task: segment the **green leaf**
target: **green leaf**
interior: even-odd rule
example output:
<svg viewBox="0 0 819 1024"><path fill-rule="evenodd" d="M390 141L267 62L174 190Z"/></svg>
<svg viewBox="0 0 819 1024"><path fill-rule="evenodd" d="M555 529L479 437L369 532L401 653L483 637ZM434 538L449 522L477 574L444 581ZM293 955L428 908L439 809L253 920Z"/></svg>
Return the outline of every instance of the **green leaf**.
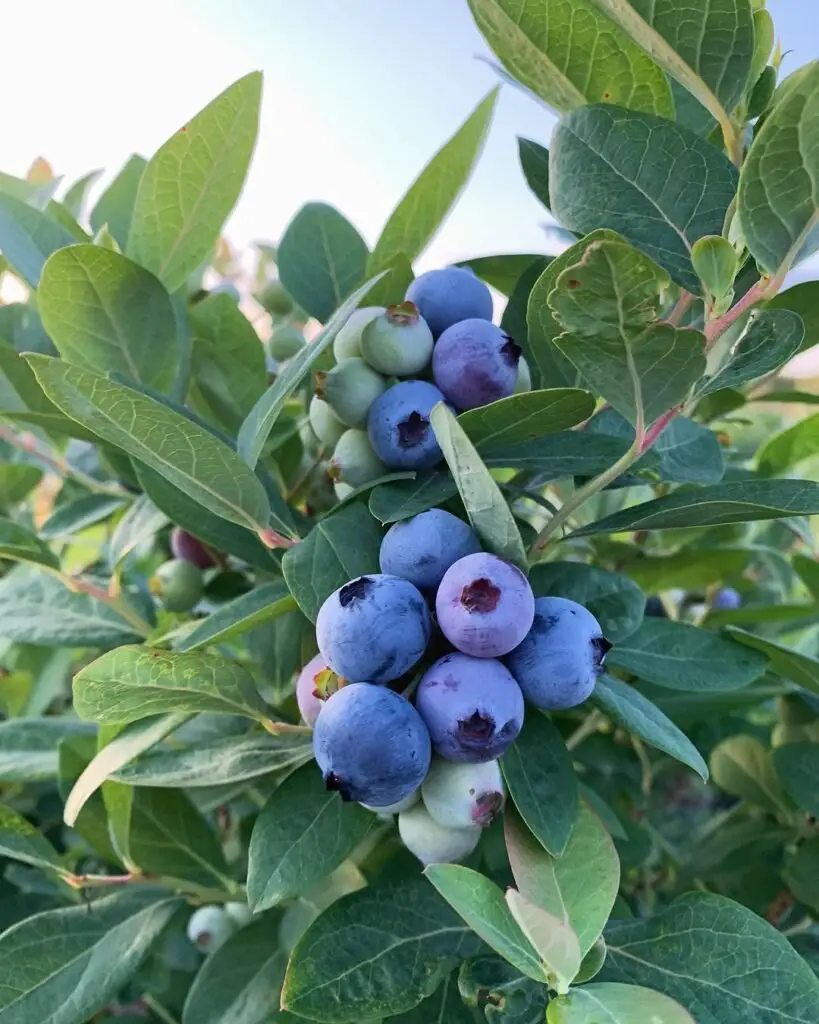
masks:
<svg viewBox="0 0 819 1024"><path fill-rule="evenodd" d="M706 377L697 388L697 396L701 397L724 388L734 388L775 371L800 351L805 334L804 325L799 315L786 309L766 309L753 311L743 332L726 361L713 376Z"/></svg>
<svg viewBox="0 0 819 1024"><path fill-rule="evenodd" d="M45 397L31 370L11 343L0 337L0 407L3 413L31 410L53 413L59 415L53 406Z"/></svg>
<svg viewBox="0 0 819 1024"><path fill-rule="evenodd" d="M411 263L403 253L398 253L391 260L384 276L371 290L367 296L367 306L387 306L399 304L404 301L407 290L414 279L414 273Z"/></svg>
<svg viewBox="0 0 819 1024"><path fill-rule="evenodd" d="M54 1024L82 1024L106 1006L127 985L181 903L158 889L146 887L114 894L94 901L91 910L82 904L37 914L14 925L0 935L0 1023L5 1024L22 1024L27 1021Z"/></svg>
<svg viewBox="0 0 819 1024"><path fill-rule="evenodd" d="M804 842L788 857L783 874L786 883L791 892L798 901L814 909L819 909L819 839L815 835Z"/></svg>
<svg viewBox="0 0 819 1024"><path fill-rule="evenodd" d="M140 788L135 792L132 806L129 845L132 859L143 872L159 877L211 887L224 888L228 870L220 843L208 824L185 794L179 790Z"/></svg>
<svg viewBox="0 0 819 1024"><path fill-rule="evenodd" d="M125 727L112 739L103 734L100 738L100 749L79 777L65 801L64 818L67 825L73 825L84 805L106 780L118 770L159 742L185 722L189 716L177 713L149 718Z"/></svg>
<svg viewBox="0 0 819 1024"><path fill-rule="evenodd" d="M199 623L196 627L174 646L177 651L193 651L232 639L263 623L294 610L297 606L284 582L277 581L264 584L222 605Z"/></svg>
<svg viewBox="0 0 819 1024"><path fill-rule="evenodd" d="M736 191L738 173L728 159L707 141L665 119L605 104L581 108L558 123L550 149L551 195L554 214L567 229L582 234L602 227L614 230L666 270L677 284L697 295L702 288L690 262L690 248L700 237L722 233L724 219ZM685 188L669 188L669 182L685 183Z"/></svg>
<svg viewBox="0 0 819 1024"><path fill-rule="evenodd" d="M241 666L218 655L199 653L182 653L138 646L123 646L102 656L83 668L74 678L74 707L80 717L104 724L126 724L152 715L169 712L203 712L244 715L262 721L269 719L269 710L255 688L252 677Z"/></svg>
<svg viewBox="0 0 819 1024"><path fill-rule="evenodd" d="M153 275L122 255L95 245L80 244L59 250L45 263L38 292L39 307L45 327L64 359L80 367L100 372L120 372L138 382L166 391L172 386L180 356L174 313L168 293Z"/></svg>
<svg viewBox="0 0 819 1024"><path fill-rule="evenodd" d="M0 191L0 250L7 261L24 282L34 289L38 286L43 267L48 257L58 249L75 243L73 235L48 215Z"/></svg>
<svg viewBox="0 0 819 1024"><path fill-rule="evenodd" d="M4 558L54 569L59 569L59 561L50 548L32 532L22 525L7 519L0 518L0 558Z"/></svg>
<svg viewBox="0 0 819 1024"><path fill-rule="evenodd" d="M775 814L791 808L774 767L771 751L756 738L748 735L733 735L719 743L710 754L710 768L714 783L728 793Z"/></svg>
<svg viewBox="0 0 819 1024"><path fill-rule="evenodd" d="M412 1010L394 1019L394 1024L452 1024L475 1024L475 1018L472 1012L465 1004L460 995L457 976L454 972L444 982L435 993Z"/></svg>
<svg viewBox="0 0 819 1024"><path fill-rule="evenodd" d="M306 538L285 552L282 562L282 570L289 588L305 615L314 622L322 604L334 591L352 579L365 574L379 572L379 554L382 534L378 525L362 503L354 503L343 507L324 519L317 521Z"/></svg>
<svg viewBox="0 0 819 1024"><path fill-rule="evenodd" d="M12 783L19 782L37 782L56 778L58 769L57 745L64 737L78 734L94 736L94 726L68 718L46 717L42 718L15 718L0 722L0 781Z"/></svg>
<svg viewBox="0 0 819 1024"><path fill-rule="evenodd" d="M226 785L257 778L299 765L312 757L311 737L307 734L287 734L272 736L265 733L253 733L245 738L232 736L181 749L161 750L155 751L111 773L111 777L130 786L148 786L160 788L196 788Z"/></svg>
<svg viewBox="0 0 819 1024"><path fill-rule="evenodd" d="M7 510L22 501L37 485L43 477L43 470L34 465L6 463L0 466L0 509Z"/></svg>
<svg viewBox="0 0 819 1024"><path fill-rule="evenodd" d="M308 891L350 856L371 829L374 817L358 804L345 805L338 793L327 791L316 765L310 762L290 775L273 794L257 817L250 840L247 883L248 901L254 912L267 909Z"/></svg>
<svg viewBox="0 0 819 1024"><path fill-rule="evenodd" d="M549 185L549 153L547 149L535 141L524 138L518 136L518 154L521 167L528 186L537 199L543 204L546 209L550 210Z"/></svg>
<svg viewBox="0 0 819 1024"><path fill-rule="evenodd" d="M241 526L226 520L208 511L186 494L184 490L171 484L160 475L138 461L135 466L139 484L154 506L160 509L165 518L192 534L214 550L235 555L253 567L269 571L275 570L276 566L272 552L262 544L258 537ZM146 510L149 521L146 528L153 532L154 517ZM135 524L137 534L142 528L142 524Z"/></svg>
<svg viewBox="0 0 819 1024"><path fill-rule="evenodd" d="M709 774L707 764L691 741L659 708L634 688L611 676L605 675L598 680L591 699L602 710L619 725L632 733L648 744L666 753L690 767L706 782Z"/></svg>
<svg viewBox="0 0 819 1024"><path fill-rule="evenodd" d="M455 265L471 269L479 278L504 295L510 296L524 273L533 265L544 261L544 257L536 254L522 253L510 253L485 256L459 261Z"/></svg>
<svg viewBox="0 0 819 1024"><path fill-rule="evenodd" d="M101 375L42 356L29 356L29 362L45 392L63 412L85 424L98 435L141 461L216 515L257 532L266 528L270 514L269 502L262 484L229 446L192 421L136 390L113 382Z"/></svg>
<svg viewBox="0 0 819 1024"><path fill-rule="evenodd" d="M747 247L762 269L772 274L789 267L812 254L819 245L819 148L813 126L819 113L819 60L801 68L780 87L780 95L757 133L743 165L739 186L737 211Z"/></svg>
<svg viewBox="0 0 819 1024"><path fill-rule="evenodd" d="M591 984L574 990L569 995L560 997L550 1005L547 1014L547 1024L628 1024L638 1020L649 1021L653 1024L696 1024L693 1017L676 1001L663 994L642 986L613 983Z"/></svg>
<svg viewBox="0 0 819 1024"><path fill-rule="evenodd" d="M282 284L298 304L321 323L326 321L363 279L369 254L366 244L354 226L336 209L324 203L313 202L304 205L289 224L282 237L277 250L277 266Z"/></svg>
<svg viewBox="0 0 819 1024"><path fill-rule="evenodd" d="M607 657L607 666L627 671L645 680L667 688L691 691L722 691L740 689L748 685L765 672L768 666L767 658L741 648L732 640L689 624L664 619L646 618L640 628L611 650Z"/></svg>
<svg viewBox="0 0 819 1024"><path fill-rule="evenodd" d="M525 442L572 427L590 417L594 410L594 398L588 392L570 388L557 388L549 390L539 390L514 395L464 413L458 417L458 422L480 452Z"/></svg>
<svg viewBox="0 0 819 1024"><path fill-rule="evenodd" d="M534 388L569 386L574 387L577 383L575 369L568 364L569 369L567 374L558 371L556 364L553 372L544 372L543 366L538 362L530 344L527 316L529 299L533 288L543 273L544 269L552 262L551 257L539 257L524 271L514 287L501 317L501 329L513 338L523 351ZM557 357L565 363L566 362L558 352Z"/></svg>
<svg viewBox="0 0 819 1024"><path fill-rule="evenodd" d="M819 817L819 787L815 784L819 778L819 745L811 743L789 743L774 749L772 753L774 766L782 784L789 797L800 807L809 814Z"/></svg>
<svg viewBox="0 0 819 1024"><path fill-rule="evenodd" d="M595 230L556 257L543 269L528 293L527 316L527 339L526 352L531 361L533 370L539 373L541 384L579 386L583 383L576 368L555 345L555 340L565 330L555 317L548 300L555 288L559 276L568 268L577 264L589 246L600 240L623 241L615 232L606 230Z"/></svg>
<svg viewBox="0 0 819 1024"><path fill-rule="evenodd" d="M741 99L749 80L755 43L751 6L747 0L690 0L682 18L680 8L671 0L594 0L598 7L622 27L635 42L702 104L716 119L725 118Z"/></svg>
<svg viewBox="0 0 819 1024"><path fill-rule="evenodd" d="M33 571L9 573L0 583L0 620L3 624L3 636L19 642L51 647L107 647L130 642L139 639L132 626L108 605L88 595L73 592L53 576Z"/></svg>
<svg viewBox="0 0 819 1024"><path fill-rule="evenodd" d="M677 898L672 904L647 920L612 920L607 930L608 956L600 977L607 981L644 985L674 998L693 1014L699 1024L809 1024L819 997L819 979L779 932L747 908L715 894L692 893Z"/></svg>
<svg viewBox="0 0 819 1024"><path fill-rule="evenodd" d="M546 1007L549 997L546 987L522 975L502 958L492 955L478 957L464 963L459 971L458 986L462 997L469 1006L488 1016L478 1017L494 1024L543 1024ZM439 1024L447 1024L449 1018L442 1018ZM428 1024L430 1018L425 1018L420 1024Z"/></svg>
<svg viewBox="0 0 819 1024"><path fill-rule="evenodd" d="M108 815L102 794L97 791L85 804L71 827L105 863L114 864L123 863L110 840ZM67 799L76 783L96 753L99 737L87 736L67 736L59 743L57 789L61 799Z"/></svg>
<svg viewBox="0 0 819 1024"><path fill-rule="evenodd" d="M466 121L432 159L411 186L390 216L369 259L366 274L372 275L391 265L396 255L402 254L412 263L420 256L458 198L468 179L481 150L490 125L498 92L496 87L485 97Z"/></svg>
<svg viewBox="0 0 819 1024"><path fill-rule="evenodd" d="M577 936L569 925L546 910L525 898L519 891L510 888L506 890L505 897L506 903L515 920L536 951L545 970L549 986L560 993L568 992L581 967L582 957Z"/></svg>
<svg viewBox="0 0 819 1024"><path fill-rule="evenodd" d="M527 571L526 554L517 524L499 487L489 472L463 428L444 403L438 403L431 412L430 421L464 505L469 521L482 541L484 548Z"/></svg>
<svg viewBox="0 0 819 1024"><path fill-rule="evenodd" d="M766 441L757 454L757 463L759 472L767 476L779 475L812 458L819 454L819 414L801 420L779 433L775 434Z"/></svg>
<svg viewBox="0 0 819 1024"><path fill-rule="evenodd" d="M194 339L192 359L197 403L214 422L231 434L237 433L243 419L265 391L267 382L264 351L256 332L230 295L213 294L194 306L190 314L191 331Z"/></svg>
<svg viewBox="0 0 819 1024"><path fill-rule="evenodd" d="M718 483L725 475L725 464L721 447L717 436L708 428L684 416L676 416L661 433L648 456L656 456L658 460L656 472L662 480L674 482L708 484ZM641 470L648 460L645 455L634 467L634 471Z"/></svg>
<svg viewBox="0 0 819 1024"><path fill-rule="evenodd" d="M385 525L410 518L431 508L441 505L458 494L458 490L449 473L439 472L428 474L420 474L413 480L379 485L370 493L369 508L372 515Z"/></svg>
<svg viewBox="0 0 819 1024"><path fill-rule="evenodd" d="M784 309L797 313L802 319L805 329L805 334L801 348L805 349L814 346L819 340L819 281L809 281L800 283L780 292L762 307L767 310Z"/></svg>
<svg viewBox="0 0 819 1024"><path fill-rule="evenodd" d="M312 367L322 354L332 343L337 334L381 275L371 278L351 295L338 309L318 336L288 361L274 383L260 398L246 417L239 431L237 445L239 454L249 466L254 467L259 459L275 424L290 396L308 374Z"/></svg>
<svg viewBox="0 0 819 1024"><path fill-rule="evenodd" d="M501 764L505 781L512 801L531 832L547 851L557 858L564 853L577 817L579 802L578 788L571 757L560 734L550 720L536 710L530 709L518 738L503 756Z"/></svg>
<svg viewBox="0 0 819 1024"><path fill-rule="evenodd" d="M671 116L674 108L668 83L660 69L615 25L595 8L591 0L575 0L570 4L555 0L469 0L469 5L481 33L511 76L561 114L584 104L604 100L624 106Z"/></svg>
<svg viewBox="0 0 819 1024"><path fill-rule="evenodd" d="M62 199L62 206L77 220L82 219L88 193L101 175L102 170L94 170L78 178L67 190Z"/></svg>
<svg viewBox="0 0 819 1024"><path fill-rule="evenodd" d="M147 162L143 157L133 154L100 197L90 214L90 225L95 234L107 225L108 230L123 250L126 248L139 184Z"/></svg>
<svg viewBox="0 0 819 1024"><path fill-rule="evenodd" d="M108 518L125 504L124 497L106 494L86 494L60 505L56 509L42 525L39 530L40 537L44 539L62 538L74 535Z"/></svg>
<svg viewBox="0 0 819 1024"><path fill-rule="evenodd" d="M819 693L819 660L765 638L757 636L734 626L729 626L725 629L737 641L766 655L770 662L770 667L773 672L784 677L813 692Z"/></svg>
<svg viewBox="0 0 819 1024"><path fill-rule="evenodd" d="M513 916L504 898L503 891L490 880L477 872L457 864L431 864L423 871L432 884L455 910L486 943L526 976L545 984L547 977L537 952Z"/></svg>
<svg viewBox="0 0 819 1024"><path fill-rule="evenodd" d="M258 125L262 78L260 72L253 72L239 80L218 96L169 139L151 159L143 171L138 188L127 245L127 255L156 275L172 293L183 286L187 278L211 254L223 225L239 197L254 148Z"/></svg>
<svg viewBox="0 0 819 1024"><path fill-rule="evenodd" d="M533 567L530 573L529 581L536 597L553 596L567 598L583 605L597 618L603 628L604 635L615 644L636 631L643 621L645 598L637 585L623 575L581 563L568 561L544 563Z"/></svg>
<svg viewBox="0 0 819 1024"><path fill-rule="evenodd" d="M810 481L790 480L742 480L694 489L689 489L631 507L573 531L571 537L591 536L596 534L659 529L681 529L786 518L796 515L811 515L819 513L819 484Z"/></svg>
<svg viewBox="0 0 819 1024"><path fill-rule="evenodd" d="M714 312L720 316L730 307L734 292L734 282L738 268L738 257L736 248L723 236L711 235L699 239L691 249L692 264L704 287L706 294L712 298L714 305Z"/></svg>
<svg viewBox="0 0 819 1024"><path fill-rule="evenodd" d="M269 916L262 916L233 935L204 962L187 994L182 1015L182 1024L259 1024L269 1019L273 1008L278 1006L280 989L287 959L276 942L276 922Z"/></svg>
<svg viewBox="0 0 819 1024"><path fill-rule="evenodd" d="M514 811L506 813L504 821L506 845L517 887L526 898L549 912L572 929L578 938L581 957L589 951L600 936L608 919L619 888L620 866L614 843L598 817L586 805L581 805L568 843L561 857L556 859L544 850Z"/></svg>
<svg viewBox="0 0 819 1024"><path fill-rule="evenodd" d="M393 1016L410 1009L432 994L459 963L481 951L482 944L424 878L411 878L394 885L377 884L336 901L309 928L294 949L287 969L282 996L282 1007L297 1014L333 1024L353 1024L369 1017Z"/></svg>
<svg viewBox="0 0 819 1024"><path fill-rule="evenodd" d="M59 855L49 841L25 818L9 807L0 804L0 855L37 867L49 870L59 870L61 866Z"/></svg>

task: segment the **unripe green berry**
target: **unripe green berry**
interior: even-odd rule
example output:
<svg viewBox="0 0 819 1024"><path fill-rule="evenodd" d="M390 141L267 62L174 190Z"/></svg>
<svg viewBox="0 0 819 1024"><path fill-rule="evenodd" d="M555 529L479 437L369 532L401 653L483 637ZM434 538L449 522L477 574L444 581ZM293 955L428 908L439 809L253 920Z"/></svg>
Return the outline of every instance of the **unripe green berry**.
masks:
<svg viewBox="0 0 819 1024"><path fill-rule="evenodd" d="M343 482L354 488L361 486L385 474L387 470L374 451L365 430L351 429L345 432L339 440L330 462L329 471L331 478L336 482Z"/></svg>
<svg viewBox="0 0 819 1024"><path fill-rule="evenodd" d="M337 361L361 355L361 339L364 328L374 319L385 312L385 308L380 306L360 308L354 311L335 337L333 344L333 352Z"/></svg>
<svg viewBox="0 0 819 1024"><path fill-rule="evenodd" d="M316 395L327 402L340 420L350 427L360 427L365 424L370 405L386 390L387 382L360 358L350 358L341 360L330 372L316 374Z"/></svg>
<svg viewBox="0 0 819 1024"><path fill-rule="evenodd" d="M198 908L191 916L188 922L186 931L190 942L202 952L208 954L212 954L226 942L236 930L236 924L222 908L217 906L204 906Z"/></svg>
<svg viewBox="0 0 819 1024"><path fill-rule="evenodd" d="M361 356L370 366L384 374L404 377L418 375L430 361L434 344L432 332L412 302L405 302L391 307L367 324L361 335Z"/></svg>
<svg viewBox="0 0 819 1024"><path fill-rule="evenodd" d="M326 401L314 395L311 400L308 412L310 424L315 435L326 448L334 448L343 434L348 428L336 415Z"/></svg>
<svg viewBox="0 0 819 1024"><path fill-rule="evenodd" d="M174 558L160 566L150 581L151 590L159 598L166 609L172 612L184 612L194 607L202 597L204 586L202 571L190 562Z"/></svg>
<svg viewBox="0 0 819 1024"><path fill-rule="evenodd" d="M267 348L271 357L279 363L291 358L299 352L305 345L305 338L301 331L293 327L283 327L274 332L268 342Z"/></svg>
<svg viewBox="0 0 819 1024"><path fill-rule="evenodd" d="M246 903L238 902L228 902L224 904L224 911L237 927L242 927L250 923L253 917L251 910Z"/></svg>
<svg viewBox="0 0 819 1024"><path fill-rule="evenodd" d="M259 302L268 313L275 316L285 316L293 310L294 306L293 301L289 294L279 280L273 280L264 285L256 297Z"/></svg>

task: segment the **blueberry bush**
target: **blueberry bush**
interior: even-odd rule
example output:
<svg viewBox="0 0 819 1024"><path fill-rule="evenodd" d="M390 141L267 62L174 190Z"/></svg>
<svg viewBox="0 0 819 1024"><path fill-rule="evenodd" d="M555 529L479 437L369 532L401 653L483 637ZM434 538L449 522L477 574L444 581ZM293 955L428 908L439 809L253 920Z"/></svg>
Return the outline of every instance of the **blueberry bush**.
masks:
<svg viewBox="0 0 819 1024"><path fill-rule="evenodd" d="M229 87L146 160L135 155L97 196L91 174L64 190L40 164L26 180L0 175L1 272L20 297L0 308L0 1024L265 1024L288 1021L424 1024L818 1024L819 1008L819 570L817 549L819 418L782 368L819 339L819 282L787 287L789 271L819 248L819 62L786 73L764 0L467 0L505 87L518 85L559 116L551 139L518 139L521 172L567 242L560 255L491 253L415 276L413 268L467 181L493 117L493 90L429 163L398 204L371 250L342 212L315 201L299 210L276 245L261 242L242 266L220 236L252 160L262 89L255 72Z"/></svg>

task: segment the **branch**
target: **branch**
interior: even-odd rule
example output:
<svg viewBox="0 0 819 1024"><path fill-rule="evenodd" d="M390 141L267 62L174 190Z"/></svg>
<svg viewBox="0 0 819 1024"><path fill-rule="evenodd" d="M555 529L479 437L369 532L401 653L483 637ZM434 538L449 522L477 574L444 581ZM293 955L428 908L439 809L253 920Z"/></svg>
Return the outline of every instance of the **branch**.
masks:
<svg viewBox="0 0 819 1024"><path fill-rule="evenodd" d="M118 497L127 497L127 493L119 486L105 483L94 479L75 467L55 453L44 449L31 434L19 434L3 425L0 429L0 439L18 450L35 457L59 476L72 478L94 493L106 494Z"/></svg>
<svg viewBox="0 0 819 1024"><path fill-rule="evenodd" d="M706 339L706 350L710 350L722 334L757 303L768 297L766 290L769 284L768 279L759 279L736 304L723 315L708 322L705 326L704 331Z"/></svg>
<svg viewBox="0 0 819 1024"><path fill-rule="evenodd" d="M681 321L685 314L693 304L695 300L695 296L691 293L687 291L683 291L665 321L674 327L679 326Z"/></svg>

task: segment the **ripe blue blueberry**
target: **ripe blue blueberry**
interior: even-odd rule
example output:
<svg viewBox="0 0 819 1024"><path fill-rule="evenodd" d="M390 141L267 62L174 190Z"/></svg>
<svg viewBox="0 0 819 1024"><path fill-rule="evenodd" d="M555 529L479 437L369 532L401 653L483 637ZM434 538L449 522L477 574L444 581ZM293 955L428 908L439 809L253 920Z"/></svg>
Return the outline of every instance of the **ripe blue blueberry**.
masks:
<svg viewBox="0 0 819 1024"><path fill-rule="evenodd" d="M524 720L524 699L520 688L511 674L500 661L454 653L439 658L423 676L416 694L416 705L429 731L434 749L441 757L451 761L473 763L489 761L501 756L518 735Z"/></svg>
<svg viewBox="0 0 819 1024"><path fill-rule="evenodd" d="M406 297L418 307L436 339L449 327L461 321L474 318L491 321L493 313L493 300L488 287L467 268L447 267L426 272L415 279L407 290Z"/></svg>
<svg viewBox="0 0 819 1024"><path fill-rule="evenodd" d="M436 610L439 625L446 637L459 651L477 658L494 658L509 653L523 640L532 624L534 613L534 598L527 579L519 569L494 555L481 552L467 556L454 563L444 575L436 595Z"/></svg>
<svg viewBox="0 0 819 1024"><path fill-rule="evenodd" d="M362 427L366 422L370 406L386 389L386 381L360 358L349 358L341 360L330 372L317 372L315 394L326 401L338 418L349 427Z"/></svg>
<svg viewBox="0 0 819 1024"><path fill-rule="evenodd" d="M574 707L589 697L602 670L604 658L611 645L603 636L601 627L596 618L583 606L571 600L557 597L536 598L534 622L526 638L504 661L519 684L526 698L537 707L546 710L558 710Z"/></svg>
<svg viewBox="0 0 819 1024"><path fill-rule="evenodd" d="M418 712L403 696L389 689L364 683L352 683L341 688L327 700L317 720L313 736L313 751L328 790L340 792L342 798L381 807L397 803L408 797L421 785L429 769L431 755L429 735Z"/></svg>
<svg viewBox="0 0 819 1024"><path fill-rule="evenodd" d="M480 544L477 536L470 526L452 514L442 509L430 509L410 519L395 523L387 532L382 542L380 552L380 566L382 571L408 580L423 592L434 591L451 565L463 557L480 551Z"/></svg>
<svg viewBox="0 0 819 1024"><path fill-rule="evenodd" d="M438 824L451 828L488 827L502 809L505 801L503 782L499 765L496 760L475 764L454 763L440 758L433 758L428 775L422 786L422 798L427 811Z"/></svg>
<svg viewBox="0 0 819 1024"><path fill-rule="evenodd" d="M728 587L723 587L714 596L712 602L712 608L715 610L735 610L741 607L742 601L741 595L734 588Z"/></svg>
<svg viewBox="0 0 819 1024"><path fill-rule="evenodd" d="M339 675L349 681L383 684L398 678L414 666L424 653L431 635L431 621L426 602L420 592L409 582L396 576L375 574L359 577L338 589L323 604L317 616L316 632L319 649L327 664Z"/></svg>
<svg viewBox="0 0 819 1024"><path fill-rule="evenodd" d="M458 410L466 410L485 405L513 394L517 384L521 349L508 334L486 320L470 319L451 326L441 335L435 346L432 363L433 375L436 385Z"/></svg>
<svg viewBox="0 0 819 1024"><path fill-rule="evenodd" d="M317 677L328 668L321 655L317 654L303 667L299 675L296 686L296 697L298 708L305 723L312 727L324 705L323 701L316 695Z"/></svg>
<svg viewBox="0 0 819 1024"><path fill-rule="evenodd" d="M424 864L439 863L450 863L462 860L474 851L481 837L482 829L477 826L462 829L443 827L432 818L423 804L419 803L398 815L399 834L406 848Z"/></svg>
<svg viewBox="0 0 819 1024"><path fill-rule="evenodd" d="M408 377L419 373L428 365L433 349L433 337L428 325L419 315L417 307L409 301L399 305L391 306L381 315L371 320L365 327L361 336L361 354L363 359L376 370L388 376Z"/></svg>
<svg viewBox="0 0 819 1024"><path fill-rule="evenodd" d="M381 460L389 467L395 469L428 469L438 464L443 457L429 419L433 406L446 400L443 395L434 385L427 382L414 380L399 383L390 388L372 403L367 420L368 433L373 447Z"/></svg>

